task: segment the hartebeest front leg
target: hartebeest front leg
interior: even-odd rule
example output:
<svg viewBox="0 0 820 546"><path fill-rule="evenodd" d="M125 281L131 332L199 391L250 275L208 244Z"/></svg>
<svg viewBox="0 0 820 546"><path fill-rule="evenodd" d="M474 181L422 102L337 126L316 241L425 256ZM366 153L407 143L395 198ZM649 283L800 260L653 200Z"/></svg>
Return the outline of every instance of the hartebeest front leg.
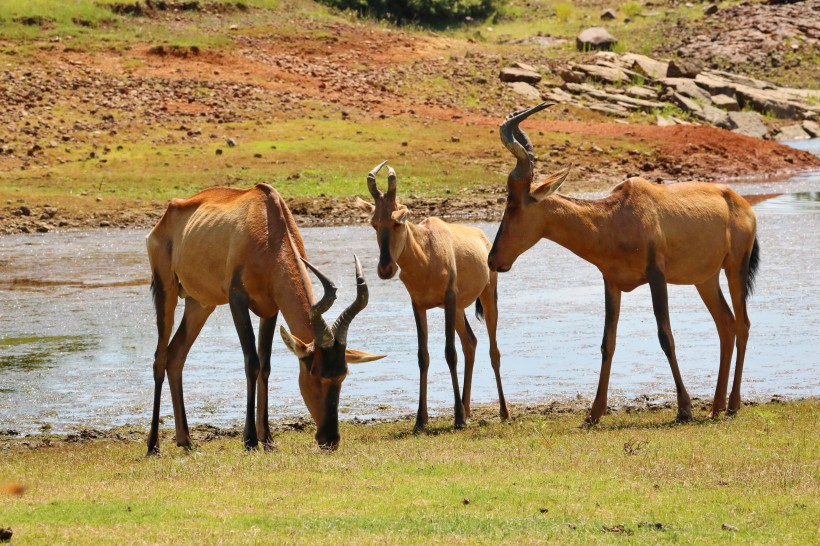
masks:
<svg viewBox="0 0 820 546"><path fill-rule="evenodd" d="M249 298L241 282L241 275L237 272L232 283L229 295L229 303L234 322L240 341L244 355L247 386L246 420L243 436L244 445L246 449L255 449L258 445L258 438L254 418L256 385L260 368L259 357L256 350L254 333L249 311Z"/></svg>
<svg viewBox="0 0 820 546"><path fill-rule="evenodd" d="M608 389L612 361L616 346L616 341L622 291L604 278L605 288L605 327L601 346L602 360L598 389L590 412L585 421L588 424L593 425L598 423L600 419L606 412L607 407Z"/></svg>
<svg viewBox="0 0 820 546"><path fill-rule="evenodd" d="M258 353L260 365L259 376L257 384L257 397L256 430L258 440L266 450L274 447L269 425L268 402L269 377L271 369L271 359L272 345L277 319L277 313L269 318L260 319L258 346Z"/></svg>
<svg viewBox="0 0 820 546"><path fill-rule="evenodd" d="M457 373L457 355L455 345L455 328L457 311L456 304L456 295L454 290L448 289L445 295L445 358L449 368L454 392L454 405L455 421L454 425L457 430L466 426L466 419L464 406L461 399Z"/></svg>
<svg viewBox="0 0 820 546"><path fill-rule="evenodd" d="M714 321L718 332L720 343L720 359L717 383L712 405L707 417L712 419L727 409L727 389L735 338L734 324L735 320L732 312L723 296L719 282L719 272L706 282L696 285L697 290Z"/></svg>
<svg viewBox="0 0 820 546"><path fill-rule="evenodd" d="M690 420L692 416L691 400L684 386L676 358L674 340L669 319L667 285L663 271L655 263L650 263L646 271L647 278L651 292L654 312L658 329L658 336L661 347L667 357L672 372L676 387L678 408L678 420L684 422Z"/></svg>
<svg viewBox="0 0 820 546"><path fill-rule="evenodd" d="M419 404L416 422L414 428L414 432L418 432L424 429L428 422L427 401L427 381L429 365L428 338L428 332L426 310L420 307L413 302L412 305L416 324L418 340L418 360L420 375L420 385Z"/></svg>
<svg viewBox="0 0 820 546"><path fill-rule="evenodd" d="M467 320L464 310L460 310L457 314L456 331L460 339L465 360L462 396L462 403L464 407L466 417L470 417L470 408L471 386L474 365L477 340Z"/></svg>
<svg viewBox="0 0 820 546"><path fill-rule="evenodd" d="M154 381L155 385L151 426L147 443L147 455L159 455L159 418L162 388L165 379L168 357L168 346L171 336L178 296L177 284L172 282L168 275L163 276L162 272L171 265L164 263L162 269L153 268L152 288L156 313L156 322L158 333L158 339L153 368Z"/></svg>
<svg viewBox="0 0 820 546"><path fill-rule="evenodd" d="M498 311L496 289L494 280L481 295L481 300L484 311L484 317L490 343L490 358L496 381L499 400L499 412L501 420L505 420L509 419L510 415L503 391L500 370L500 363L501 357L496 338L498 318Z"/></svg>

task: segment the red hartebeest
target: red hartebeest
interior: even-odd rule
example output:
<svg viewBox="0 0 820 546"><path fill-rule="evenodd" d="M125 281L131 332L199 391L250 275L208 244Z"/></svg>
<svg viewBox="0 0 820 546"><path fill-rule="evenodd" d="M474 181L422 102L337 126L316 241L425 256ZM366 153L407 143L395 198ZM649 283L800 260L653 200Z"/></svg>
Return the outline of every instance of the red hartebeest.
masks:
<svg viewBox="0 0 820 546"><path fill-rule="evenodd" d="M154 364L155 391L151 429L148 440L148 454L159 452L159 411L162 386L167 372L173 404L177 445L190 448L191 444L183 400L182 371L188 352L209 316L218 305L229 303L244 355L247 384L246 418L243 438L246 449L255 448L260 441L266 446L273 445L268 420L268 383L272 342L280 310L295 336L280 328L284 342L300 361L299 385L302 396L317 427L316 440L321 446L335 448L339 443L338 410L340 388L347 374L347 363L365 362L381 357L346 348L347 331L352 320L367 304L367 287L356 258L357 298L340 316L331 329L321 316L335 301L335 286L307 261L302 239L290 211L278 193L265 183L249 189L219 188L207 189L187 199L173 199L164 215L146 238L152 274L152 288L157 316L158 341ZM306 265L318 276L324 288L324 297L316 304ZM178 297L185 299L184 315L172 341L171 336ZM260 316L259 337L257 350L249 310ZM254 423L254 410L257 396L256 419Z"/></svg>
<svg viewBox="0 0 820 546"><path fill-rule="evenodd" d="M500 353L496 344L497 312L497 274L489 270L486 261L491 242L479 228L451 224L434 217L427 218L417 225L408 221L409 211L405 205L398 204L396 198L396 173L388 165L388 190L384 194L377 188L376 174L387 162L382 162L367 175L368 188L375 201L375 205L357 198L357 205L372 214L371 223L376 232L380 255L377 271L381 279L391 279L401 267L400 278L410 294L417 330L419 348L420 388L419 406L414 431L422 430L428 421L427 404L427 377L429 362L427 343L427 310L438 307L445 310L445 357L450 371L455 401L455 428L464 427L470 412L471 383L477 340L466 318L465 308L476 301L476 316L485 320L490 340L490 357L498 389L501 419L509 419L509 414L503 393L500 372ZM460 396L456 369L457 359L454 338L456 331L460 338L465 360L463 395Z"/></svg>
<svg viewBox="0 0 820 546"><path fill-rule="evenodd" d="M508 198L502 221L488 260L491 270L501 272L509 270L516 258L543 237L556 242L597 267L602 273L605 286L605 326L602 347L602 364L597 393L587 421L594 425L605 412L610 369L615 348L621 293L649 283L660 343L670 365L677 390L678 419L691 419L691 402L680 375L668 313L667 284L694 284L716 324L720 341L720 364L715 394L709 415L714 416L726 409L726 397L734 341L738 344L734 380L728 407L730 414L741 408L740 386L750 324L745 303L751 293L759 261L755 214L747 202L725 185L703 183L655 184L640 178L631 178L616 186L608 196L595 200L576 199L555 193L567 177L569 168L555 174L538 186L533 186L533 145L518 125L527 117L549 106L545 103L508 117L500 127L501 140L518 161L508 178ZM724 299L719 283L720 269L725 270L735 314Z"/></svg>

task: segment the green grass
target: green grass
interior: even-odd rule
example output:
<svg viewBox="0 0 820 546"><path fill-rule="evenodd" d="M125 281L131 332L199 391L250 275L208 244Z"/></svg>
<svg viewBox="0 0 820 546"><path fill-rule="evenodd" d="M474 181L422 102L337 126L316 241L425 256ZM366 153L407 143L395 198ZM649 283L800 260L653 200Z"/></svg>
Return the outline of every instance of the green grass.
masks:
<svg viewBox="0 0 820 546"><path fill-rule="evenodd" d="M675 426L673 410L615 413L595 429L579 428L582 413L529 414L503 425L487 409L465 431L451 432L449 419L435 420L428 434L410 435L411 422L370 425L343 424L343 444L336 453L323 453L313 445L311 432L279 432L275 452L244 453L239 439L222 439L201 444L195 453L184 453L165 439L163 457L144 459L142 443L107 440L77 444L58 442L39 449L7 446L0 462L0 476L24 484L28 489L21 497L0 497L0 526L11 526L20 544L83 543L342 543L540 543L585 544L625 540L631 543L695 543L718 542L805 544L816 541L820 511L816 496L820 484L819 401L745 407L737 417ZM723 529L725 523L739 530Z"/></svg>

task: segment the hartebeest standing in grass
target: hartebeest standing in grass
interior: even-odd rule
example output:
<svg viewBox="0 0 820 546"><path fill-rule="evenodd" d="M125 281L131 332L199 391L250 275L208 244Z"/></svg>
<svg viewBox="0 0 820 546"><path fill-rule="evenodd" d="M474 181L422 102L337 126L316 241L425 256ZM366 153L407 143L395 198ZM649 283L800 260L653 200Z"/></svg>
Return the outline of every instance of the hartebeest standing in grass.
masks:
<svg viewBox="0 0 820 546"><path fill-rule="evenodd" d="M489 270L486 262L491 243L479 228L450 224L436 217L427 218L417 225L409 221L409 209L396 201L396 173L388 165L388 190L384 194L377 188L376 174L387 162L382 162L367 175L367 184L375 205L357 198L357 205L372 214L371 223L376 232L380 253L377 272L380 278L390 280L401 267L400 277L410 295L417 331L419 348L420 388L419 406L414 431L422 430L428 421L427 402L427 376L429 368L427 310L439 307L445 310L445 357L450 371L455 401L455 428L463 428L469 415L471 383L477 340L466 318L465 309L475 301L477 318L484 317L490 339L490 356L498 390L501 419L509 419L509 414L503 393L500 371L500 353L496 344L497 312L497 274ZM456 331L460 338L465 360L463 393L460 397L457 373L457 357L454 339Z"/></svg>
<svg viewBox="0 0 820 546"><path fill-rule="evenodd" d="M330 329L321 316L335 301L335 286L307 261L302 239L289 209L276 191L265 183L249 189L213 188L202 191L188 199L173 199L163 216L147 237L159 337L154 362L155 392L148 453L159 453L159 412L162 386L167 373L173 404L177 445L190 448L191 444L183 400L182 371L188 352L209 316L218 305L229 303L244 355L247 384L247 407L243 438L246 449L256 448L260 441L266 446L273 445L268 420L268 384L272 343L277 317L280 310L294 335L281 328L281 334L286 344L300 359L299 385L302 396L317 427L316 440L321 446L335 448L339 443L338 410L340 388L347 374L347 363L364 362L381 357L346 348L347 331L352 320L367 304L368 291L356 258L357 297ZM324 297L316 304L306 264L323 284ZM172 341L171 336L178 297L185 299L184 315ZM257 350L249 310L261 317ZM258 396L256 419L254 424L255 401Z"/></svg>
<svg viewBox="0 0 820 546"><path fill-rule="evenodd" d="M533 187L533 145L518 125L527 117L549 106L545 103L513 115L500 126L501 140L518 161L508 178L508 196L503 218L488 259L492 271L507 272L517 257L544 237L556 242L597 267L602 273L605 286L605 325L602 346L602 364L597 393L587 421L594 425L605 412L611 363L615 349L621 293L649 283L661 346L668 359L677 389L678 419L691 419L691 402L679 372L668 312L667 284L694 284L715 322L720 340L720 364L715 394L709 415L714 416L726 409L726 396L734 342L737 346L734 382L728 406L728 412L736 412L741 406L740 386L750 324L745 303L751 293L759 261L759 249L756 236L756 217L750 205L727 186L707 183L654 184L641 178L631 178L616 186L608 196L595 200L578 199L555 194L568 175L569 168L553 175L540 185ZM725 270L735 314L725 302L719 283L720 269Z"/></svg>

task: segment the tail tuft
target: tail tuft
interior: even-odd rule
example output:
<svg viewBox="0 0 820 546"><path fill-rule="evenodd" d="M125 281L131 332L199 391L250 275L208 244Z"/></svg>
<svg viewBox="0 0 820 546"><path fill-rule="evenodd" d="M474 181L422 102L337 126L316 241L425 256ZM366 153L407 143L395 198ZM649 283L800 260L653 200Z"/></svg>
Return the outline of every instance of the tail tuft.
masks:
<svg viewBox="0 0 820 546"><path fill-rule="evenodd" d="M748 273L746 281L746 299L753 293L755 282L756 274L758 270L760 261L760 249L757 238L755 238L752 250L749 258L748 267Z"/></svg>
<svg viewBox="0 0 820 546"><path fill-rule="evenodd" d="M477 299L475 303L475 315L478 321L483 323L484 321L484 310L482 305L480 299Z"/></svg>

